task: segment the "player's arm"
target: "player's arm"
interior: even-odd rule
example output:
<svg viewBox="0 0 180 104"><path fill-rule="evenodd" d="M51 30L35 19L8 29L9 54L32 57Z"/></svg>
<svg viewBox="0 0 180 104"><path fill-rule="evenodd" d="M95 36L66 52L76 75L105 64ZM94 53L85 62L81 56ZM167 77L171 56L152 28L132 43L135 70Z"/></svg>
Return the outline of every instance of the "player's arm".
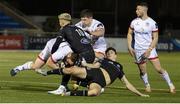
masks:
<svg viewBox="0 0 180 104"><path fill-rule="evenodd" d="M88 31L90 35L94 36L99 37L104 35L105 31L104 25L102 23L98 23L100 24L97 24L95 31L90 31L86 30Z"/></svg>
<svg viewBox="0 0 180 104"><path fill-rule="evenodd" d="M156 47L158 40L158 31L154 31L156 32L152 32L152 41L149 47L146 51L145 53L145 57L149 57L150 53L152 50L152 49Z"/></svg>
<svg viewBox="0 0 180 104"><path fill-rule="evenodd" d="M96 62L92 64L88 63L83 63L82 61L82 65L86 67L93 68L99 68L100 67L100 63L98 62Z"/></svg>
<svg viewBox="0 0 180 104"><path fill-rule="evenodd" d="M131 45L132 43L132 41L133 37L132 39L133 29L129 27L127 35L127 40L129 53L133 56L134 56L134 50Z"/></svg>
<svg viewBox="0 0 180 104"><path fill-rule="evenodd" d="M104 35L105 31L105 29L100 27L99 27L94 31L90 32L89 30L89 32L91 35L99 37Z"/></svg>
<svg viewBox="0 0 180 104"><path fill-rule="evenodd" d="M57 50L59 46L61 42L62 44L64 37L64 32L62 28L58 33L58 37L56 37L56 40L52 48L51 53L52 54L57 51Z"/></svg>
<svg viewBox="0 0 180 104"><path fill-rule="evenodd" d="M154 31L156 32L152 32L152 42L150 46L149 45L149 50L151 50L156 47L158 40L158 31Z"/></svg>
<svg viewBox="0 0 180 104"><path fill-rule="evenodd" d="M137 95L144 97L149 97L149 95L147 95L143 94L136 89L127 79L125 76L125 74L121 79L121 80L126 86L126 88Z"/></svg>
<svg viewBox="0 0 180 104"><path fill-rule="evenodd" d="M99 60L97 57L94 62L95 63L87 63L84 58L81 62L81 64L82 66L92 68L99 68L101 64L98 62Z"/></svg>

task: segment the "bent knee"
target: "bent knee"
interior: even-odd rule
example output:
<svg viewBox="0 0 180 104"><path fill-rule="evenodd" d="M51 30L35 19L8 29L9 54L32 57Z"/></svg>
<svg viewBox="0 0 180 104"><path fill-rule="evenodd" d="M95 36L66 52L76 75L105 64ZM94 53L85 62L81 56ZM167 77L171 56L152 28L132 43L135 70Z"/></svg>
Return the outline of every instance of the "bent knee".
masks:
<svg viewBox="0 0 180 104"><path fill-rule="evenodd" d="M99 96L100 94L101 93L95 90L91 91L88 91L88 96Z"/></svg>
<svg viewBox="0 0 180 104"><path fill-rule="evenodd" d="M73 70L70 68L67 68L63 69L63 72L66 74L72 74L74 70Z"/></svg>

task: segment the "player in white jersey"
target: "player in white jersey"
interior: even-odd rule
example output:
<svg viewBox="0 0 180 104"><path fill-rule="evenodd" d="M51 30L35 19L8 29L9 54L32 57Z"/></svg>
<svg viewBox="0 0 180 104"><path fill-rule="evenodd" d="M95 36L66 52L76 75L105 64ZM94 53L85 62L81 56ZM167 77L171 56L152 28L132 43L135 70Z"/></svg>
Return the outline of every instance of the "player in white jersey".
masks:
<svg viewBox="0 0 180 104"><path fill-rule="evenodd" d="M106 48L107 48L106 43L104 36L105 30L104 25L99 21L95 19L93 19L93 15L92 11L88 9L85 9L81 11L80 18L81 16L81 21L76 24L76 26L80 27L82 29L87 32L90 36L89 36L92 41L93 48L95 52L96 57L100 57L100 58L104 57Z"/></svg>
<svg viewBox="0 0 180 104"><path fill-rule="evenodd" d="M62 41L59 45L58 49L56 51L52 50L53 46L56 41L57 38L52 38L54 39L51 39L47 42L45 47L40 53L36 59L35 62L31 61L29 61L12 69L10 72L11 76L15 76L18 72L25 70L29 70L32 69L36 71L40 71L41 70L37 70L46 64L51 68L54 69L59 68L59 64L57 64L57 62L64 59L64 57L68 55L68 54L73 52L69 45L69 43L64 40L62 40ZM62 28L68 23L70 23L68 22L72 20L71 19L69 20L62 20L60 24L61 28ZM67 14L68 15L70 15L66 13L62 13L60 16L60 17L65 19Z"/></svg>
<svg viewBox="0 0 180 104"><path fill-rule="evenodd" d="M143 81L145 85L145 91L150 92L151 92L150 84L149 83L146 68L146 63L147 59L151 62L158 73L162 75L162 76L166 81L169 86L170 92L171 93L175 93L175 87L171 81L167 71L162 68L160 62L155 48L158 41L158 27L155 21L147 15L148 7L147 3L143 2L137 4L136 11L136 13L138 17L132 21L128 31L127 38L128 44L128 48L131 55L135 57L136 61L137 64L140 72L140 76ZM132 47L133 34L134 34L134 38L135 44L134 42L134 47Z"/></svg>

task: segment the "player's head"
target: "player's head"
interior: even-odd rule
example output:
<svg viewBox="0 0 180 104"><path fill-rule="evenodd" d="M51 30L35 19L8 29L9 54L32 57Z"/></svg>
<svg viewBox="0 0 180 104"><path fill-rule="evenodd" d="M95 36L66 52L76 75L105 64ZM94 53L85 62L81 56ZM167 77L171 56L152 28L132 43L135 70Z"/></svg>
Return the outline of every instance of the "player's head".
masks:
<svg viewBox="0 0 180 104"><path fill-rule="evenodd" d="M110 59L111 60L116 61L117 55L116 49L112 47L108 47L110 48L107 48L105 52L106 56L106 58Z"/></svg>
<svg viewBox="0 0 180 104"><path fill-rule="evenodd" d="M58 15L59 23L61 27L65 27L64 26L71 23L71 15L67 13L60 13L62 14Z"/></svg>
<svg viewBox="0 0 180 104"><path fill-rule="evenodd" d="M88 9L85 9L81 11L80 16L81 20L84 26L85 25L87 26L90 25L93 18L93 12L92 11Z"/></svg>
<svg viewBox="0 0 180 104"><path fill-rule="evenodd" d="M148 4L145 2L140 2L138 3L137 4L136 9L136 13L138 17L143 17L141 16L147 15L148 8Z"/></svg>
<svg viewBox="0 0 180 104"><path fill-rule="evenodd" d="M64 58L66 63L70 66L73 66L75 64L79 57L79 55L75 53L70 53Z"/></svg>

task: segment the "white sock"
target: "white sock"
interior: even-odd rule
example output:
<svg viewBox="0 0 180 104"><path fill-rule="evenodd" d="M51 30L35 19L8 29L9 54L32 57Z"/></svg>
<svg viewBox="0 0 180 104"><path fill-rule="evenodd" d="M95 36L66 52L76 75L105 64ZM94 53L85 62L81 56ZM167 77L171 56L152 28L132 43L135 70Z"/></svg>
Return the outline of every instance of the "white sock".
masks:
<svg viewBox="0 0 180 104"><path fill-rule="evenodd" d="M26 70L32 69L31 68L31 64L34 62L31 61L29 61L24 64L16 67L19 71Z"/></svg>
<svg viewBox="0 0 180 104"><path fill-rule="evenodd" d="M167 72L166 71L160 75L164 78L163 79L168 83L169 87L170 85L171 87L172 83L169 76Z"/></svg>
<svg viewBox="0 0 180 104"><path fill-rule="evenodd" d="M146 87L147 85L150 86L148 79L148 76L146 72L145 74L140 76L143 81Z"/></svg>

